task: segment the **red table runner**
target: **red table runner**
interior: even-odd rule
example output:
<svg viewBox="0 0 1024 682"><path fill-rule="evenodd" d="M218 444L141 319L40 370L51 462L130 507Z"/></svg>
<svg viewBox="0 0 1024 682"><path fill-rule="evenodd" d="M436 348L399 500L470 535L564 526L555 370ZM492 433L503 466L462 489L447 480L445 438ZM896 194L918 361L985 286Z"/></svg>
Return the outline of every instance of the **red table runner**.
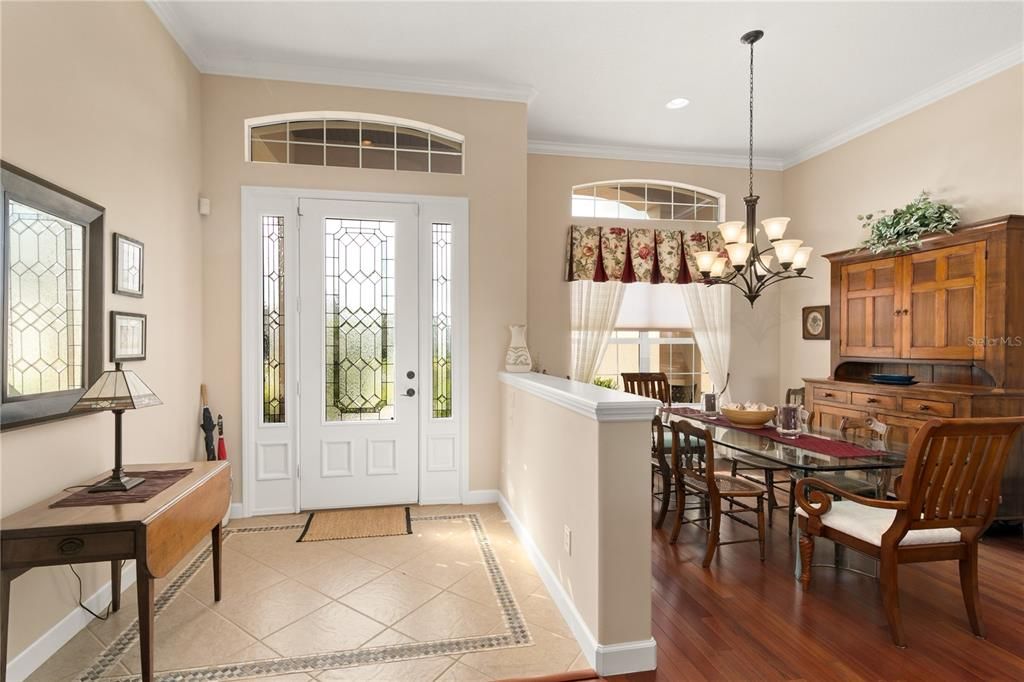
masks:
<svg viewBox="0 0 1024 682"><path fill-rule="evenodd" d="M795 438L786 437L779 434L775 427L764 427L752 428L738 427L723 416L707 417L702 412L686 407L675 407L673 408L663 408L663 412L685 417L716 426L737 429L787 445L794 446L820 454L842 458L871 457L884 456L885 452L869 448L845 441L835 440L803 434L799 435Z"/></svg>

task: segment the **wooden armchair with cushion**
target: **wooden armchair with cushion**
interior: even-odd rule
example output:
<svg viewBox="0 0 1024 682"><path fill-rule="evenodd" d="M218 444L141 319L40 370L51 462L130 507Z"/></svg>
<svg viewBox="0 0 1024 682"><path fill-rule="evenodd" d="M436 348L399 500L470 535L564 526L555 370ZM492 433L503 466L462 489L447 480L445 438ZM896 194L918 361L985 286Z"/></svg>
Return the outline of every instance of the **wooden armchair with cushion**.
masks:
<svg viewBox="0 0 1024 682"><path fill-rule="evenodd" d="M901 623L897 578L898 564L958 559L962 593L972 630L979 638L985 635L979 611L978 562L978 539L992 521L998 505L1000 482L1009 452L1024 423L1024 417L1001 418L933 419L925 424L912 442L895 500L865 498L816 478L801 479L795 487L800 519L801 584L808 589L815 536L831 540L878 559L883 603L894 643L901 647L906 645ZM842 499L833 503L832 494Z"/></svg>

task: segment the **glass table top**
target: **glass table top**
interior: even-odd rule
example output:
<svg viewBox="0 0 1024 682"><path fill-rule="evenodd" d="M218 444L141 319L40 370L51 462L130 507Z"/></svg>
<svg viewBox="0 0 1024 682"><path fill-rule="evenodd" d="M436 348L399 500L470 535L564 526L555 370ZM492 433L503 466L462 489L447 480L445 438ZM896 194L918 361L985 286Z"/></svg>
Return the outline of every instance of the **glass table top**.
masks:
<svg viewBox="0 0 1024 682"><path fill-rule="evenodd" d="M877 455L861 457L841 457L820 453L797 446L795 440L793 445L784 444L737 427L718 426L674 414L671 419L686 419L699 428L706 428L711 431L716 448L725 457L729 456L729 450L737 451L803 471L823 471L893 469L903 467L906 459L907 445L891 444L883 448L879 441L872 441L866 436L843 437L837 430L824 429L807 431L806 435L857 444L877 452ZM721 452L722 447L728 451Z"/></svg>

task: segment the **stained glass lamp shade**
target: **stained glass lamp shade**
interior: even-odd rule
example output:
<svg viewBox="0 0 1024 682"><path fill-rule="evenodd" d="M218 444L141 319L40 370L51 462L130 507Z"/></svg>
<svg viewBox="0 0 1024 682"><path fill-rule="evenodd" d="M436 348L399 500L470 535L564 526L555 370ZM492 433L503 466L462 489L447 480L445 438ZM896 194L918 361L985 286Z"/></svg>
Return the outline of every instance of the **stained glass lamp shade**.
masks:
<svg viewBox="0 0 1024 682"><path fill-rule="evenodd" d="M90 488L88 492L102 492L125 491L142 483L144 479L125 476L122 464L122 428L121 419L125 410L155 406L163 403L148 386L132 371L122 369L121 363L116 363L114 370L105 370L71 409L72 413L91 411L113 411L115 416L115 463L111 478Z"/></svg>

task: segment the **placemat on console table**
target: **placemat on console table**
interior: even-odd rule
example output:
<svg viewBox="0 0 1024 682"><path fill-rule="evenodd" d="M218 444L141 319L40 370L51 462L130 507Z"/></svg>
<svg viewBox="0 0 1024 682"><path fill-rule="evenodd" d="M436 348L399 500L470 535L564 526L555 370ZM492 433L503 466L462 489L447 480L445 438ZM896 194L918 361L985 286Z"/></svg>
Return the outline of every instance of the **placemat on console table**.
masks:
<svg viewBox="0 0 1024 682"><path fill-rule="evenodd" d="M184 469L148 471L129 471L126 475L144 478L144 482L127 491L118 491L91 493L85 487L51 504L49 508L62 507L108 505L115 504L145 502L191 473L192 468Z"/></svg>
<svg viewBox="0 0 1024 682"><path fill-rule="evenodd" d="M793 438L783 436L773 427L744 428L736 426L723 416L707 417L701 412L688 407L662 408L666 412L716 426L741 430L748 433L769 439L784 445L794 446L820 454L842 458L867 457L876 457L886 455L884 451L869 448L850 442L803 434Z"/></svg>

